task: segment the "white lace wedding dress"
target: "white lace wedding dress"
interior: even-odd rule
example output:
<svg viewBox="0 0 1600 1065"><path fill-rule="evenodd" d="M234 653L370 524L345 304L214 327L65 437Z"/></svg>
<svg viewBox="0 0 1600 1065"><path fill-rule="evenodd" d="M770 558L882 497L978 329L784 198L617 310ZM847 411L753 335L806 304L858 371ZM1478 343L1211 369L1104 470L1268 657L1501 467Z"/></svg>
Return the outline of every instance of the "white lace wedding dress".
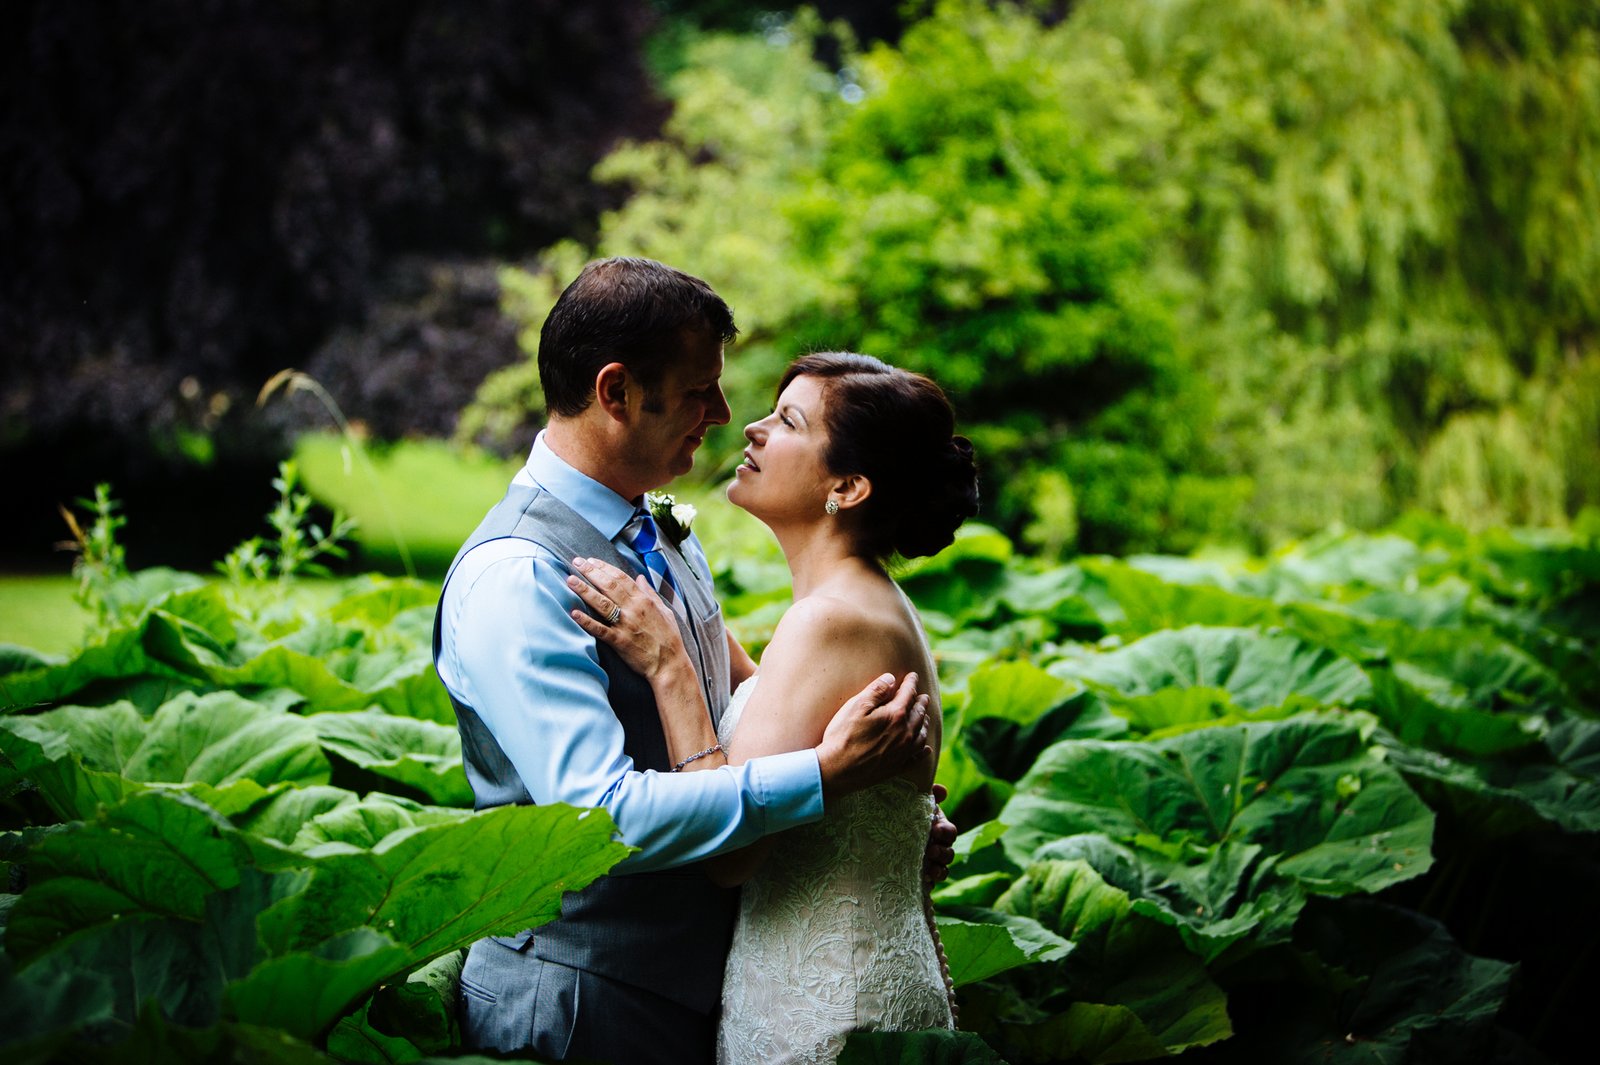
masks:
<svg viewBox="0 0 1600 1065"><path fill-rule="evenodd" d="M719 1065L767 1065L834 1062L852 1030L911 1030L953 1026L952 1011L924 901L921 873L934 800L909 781L894 779L836 801L821 821L780 835L756 875L742 887L740 912L726 969L718 1047ZM752 676L735 693L718 727L719 740L727 745L756 683Z"/></svg>

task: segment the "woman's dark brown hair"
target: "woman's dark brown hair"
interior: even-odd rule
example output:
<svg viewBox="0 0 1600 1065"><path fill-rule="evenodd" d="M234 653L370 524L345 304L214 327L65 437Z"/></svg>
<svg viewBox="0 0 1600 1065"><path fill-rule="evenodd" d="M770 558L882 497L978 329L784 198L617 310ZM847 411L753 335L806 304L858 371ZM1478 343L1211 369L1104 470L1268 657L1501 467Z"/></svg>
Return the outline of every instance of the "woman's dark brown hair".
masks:
<svg viewBox="0 0 1600 1065"><path fill-rule="evenodd" d="M778 388L779 395L798 376L819 378L826 398L824 421L829 440L823 458L831 474L863 474L874 488L861 510L863 548L878 559L897 554L910 559L935 553L952 542L957 527L978 512L977 472L971 442L954 432L954 412L942 389L928 377L890 366L875 357L853 353L816 353L797 358L787 369Z"/></svg>

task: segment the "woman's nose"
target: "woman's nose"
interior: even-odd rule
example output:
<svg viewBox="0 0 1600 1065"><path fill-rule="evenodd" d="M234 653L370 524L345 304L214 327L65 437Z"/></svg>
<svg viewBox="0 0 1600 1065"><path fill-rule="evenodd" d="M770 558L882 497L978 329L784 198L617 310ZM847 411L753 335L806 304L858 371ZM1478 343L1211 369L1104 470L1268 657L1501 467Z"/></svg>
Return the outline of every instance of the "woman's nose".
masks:
<svg viewBox="0 0 1600 1065"><path fill-rule="evenodd" d="M764 420L747 424L744 429L744 435L752 444L760 444L764 438L765 434Z"/></svg>

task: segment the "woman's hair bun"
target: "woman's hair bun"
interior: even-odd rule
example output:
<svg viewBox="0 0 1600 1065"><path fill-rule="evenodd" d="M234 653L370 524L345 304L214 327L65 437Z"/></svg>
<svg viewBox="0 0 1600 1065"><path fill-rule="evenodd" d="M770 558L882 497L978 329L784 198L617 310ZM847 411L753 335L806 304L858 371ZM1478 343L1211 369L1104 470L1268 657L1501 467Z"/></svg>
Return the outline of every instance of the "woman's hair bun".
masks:
<svg viewBox="0 0 1600 1065"><path fill-rule="evenodd" d="M801 357L789 366L778 388L779 395L794 378L805 375L821 378L828 400L824 416L829 438L824 458L832 473L860 473L869 479L874 490L861 511L860 523L865 549L879 558L897 554L910 559L933 554L952 543L957 527L977 513L979 496L976 463L971 440L954 433L954 412L942 389L926 376L895 368L872 356L850 353L821 353Z"/></svg>
<svg viewBox="0 0 1600 1065"><path fill-rule="evenodd" d="M979 485L973 446L966 436L954 435L949 440L938 457L926 463L925 483L921 487L921 503L914 502L899 514L893 545L895 553L907 558L917 558L934 554L951 544L960 525L977 514L979 507Z"/></svg>

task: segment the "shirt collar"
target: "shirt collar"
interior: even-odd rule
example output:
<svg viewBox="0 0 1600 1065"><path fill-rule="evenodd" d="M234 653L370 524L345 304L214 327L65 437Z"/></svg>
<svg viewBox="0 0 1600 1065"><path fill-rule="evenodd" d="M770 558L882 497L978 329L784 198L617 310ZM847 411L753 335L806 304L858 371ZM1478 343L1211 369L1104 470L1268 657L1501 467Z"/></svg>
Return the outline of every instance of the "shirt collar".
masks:
<svg viewBox="0 0 1600 1065"><path fill-rule="evenodd" d="M545 435L542 430L536 437L523 472L529 479L586 519L608 540L614 540L633 518L639 504L625 499L611 489L576 469L554 453L545 442Z"/></svg>

